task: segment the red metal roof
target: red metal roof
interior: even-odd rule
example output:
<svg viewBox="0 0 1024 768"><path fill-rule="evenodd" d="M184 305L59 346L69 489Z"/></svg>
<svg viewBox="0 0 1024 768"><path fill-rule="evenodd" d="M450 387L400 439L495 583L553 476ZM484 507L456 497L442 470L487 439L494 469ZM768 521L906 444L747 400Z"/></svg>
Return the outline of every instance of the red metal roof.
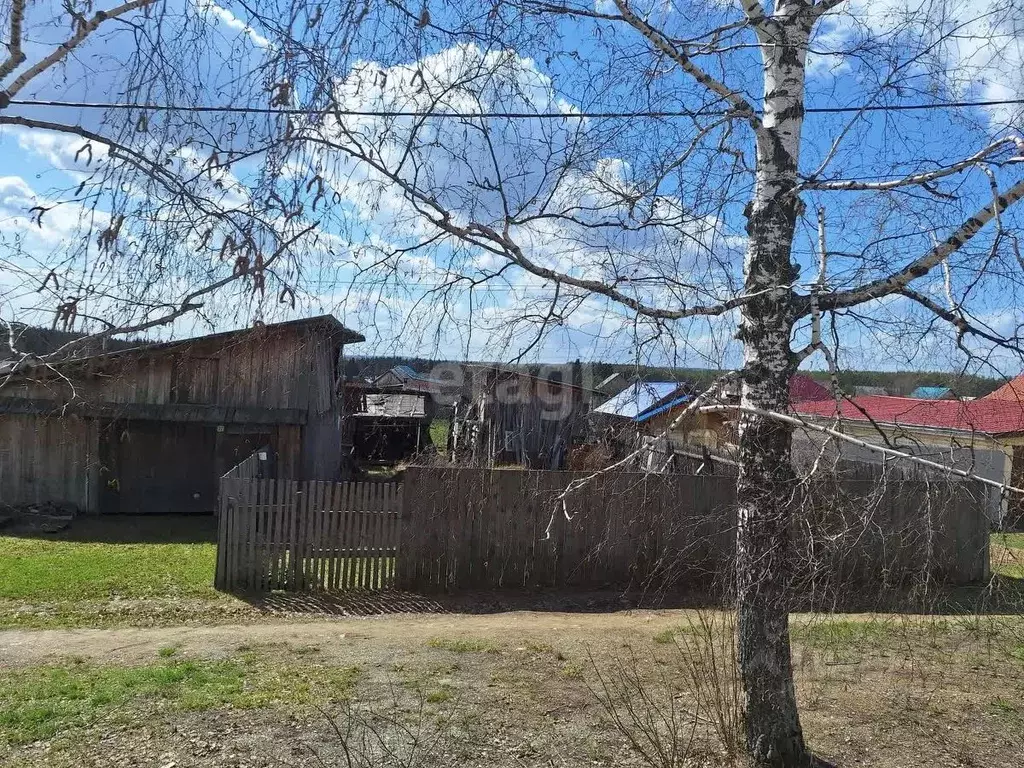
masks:
<svg viewBox="0 0 1024 768"><path fill-rule="evenodd" d="M809 376L802 374L794 374L790 380L790 399L791 403L809 401L832 400L832 395L827 388L813 379Z"/></svg>
<svg viewBox="0 0 1024 768"><path fill-rule="evenodd" d="M994 435L1024 432L1024 402L985 398L971 401L947 400L929 400L883 396L866 396L841 401L839 413L840 418L855 421L873 421L879 424L929 427L938 429L985 433ZM836 404L834 400L795 403L794 410L801 415L828 418L836 418Z"/></svg>
<svg viewBox="0 0 1024 768"><path fill-rule="evenodd" d="M1018 403L1024 403L1024 375L1018 376L996 390L980 399L987 400L993 400L1010 401Z"/></svg>

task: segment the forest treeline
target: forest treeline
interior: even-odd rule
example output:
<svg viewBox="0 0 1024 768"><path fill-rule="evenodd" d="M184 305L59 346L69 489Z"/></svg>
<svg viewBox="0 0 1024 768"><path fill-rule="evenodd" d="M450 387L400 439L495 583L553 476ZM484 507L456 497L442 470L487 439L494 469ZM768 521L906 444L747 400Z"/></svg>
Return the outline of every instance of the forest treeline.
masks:
<svg viewBox="0 0 1024 768"><path fill-rule="evenodd" d="M870 387L881 388L889 395L908 396L919 386L949 387L959 397L981 397L1005 383L1006 379L945 372L923 371L866 371L850 370L839 372L839 382L845 392L854 393L856 387ZM648 381L670 381L689 382L698 388L705 387L723 373L715 369L682 368L603 362L586 363L576 360L557 367L562 371L567 371L575 384L593 387L616 372L626 379L639 378ZM372 379L398 365L406 365L424 375L436 366L502 365L497 363L471 363L412 357L352 357L345 362L345 375L351 378ZM542 372L551 377L552 366L521 364L507 367L518 368L530 373ZM827 371L808 371L807 374L826 385L830 379Z"/></svg>

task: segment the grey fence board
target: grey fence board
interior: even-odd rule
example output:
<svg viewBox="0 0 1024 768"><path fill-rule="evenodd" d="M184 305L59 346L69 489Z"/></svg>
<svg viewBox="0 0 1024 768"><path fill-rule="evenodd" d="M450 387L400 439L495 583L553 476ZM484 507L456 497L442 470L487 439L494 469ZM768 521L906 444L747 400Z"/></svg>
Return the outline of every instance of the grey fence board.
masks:
<svg viewBox="0 0 1024 768"><path fill-rule="evenodd" d="M343 589L387 589L394 586L399 539L400 489L393 483L335 483L331 482L227 478L221 479L215 587L224 591L259 593L276 590L315 592Z"/></svg>
<svg viewBox="0 0 1024 768"><path fill-rule="evenodd" d="M413 467L405 471L402 492L404 498L397 585L411 591L548 587L621 588L674 587L708 583L731 573L735 550L736 501L734 477L617 473L598 476L561 504L555 498L570 482L588 473L461 468ZM793 516L794 577L798 589L819 589L838 584L897 584L921 575L953 584L975 583L988 577L988 521L983 512L982 489L971 483L850 480L833 480L806 488Z"/></svg>

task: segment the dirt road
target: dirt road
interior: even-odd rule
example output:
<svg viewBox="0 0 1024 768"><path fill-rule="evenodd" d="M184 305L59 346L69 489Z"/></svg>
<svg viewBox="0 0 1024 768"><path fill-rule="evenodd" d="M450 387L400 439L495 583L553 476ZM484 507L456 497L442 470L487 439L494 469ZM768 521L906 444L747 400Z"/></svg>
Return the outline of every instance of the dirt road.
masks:
<svg viewBox="0 0 1024 768"><path fill-rule="evenodd" d="M37 630L0 630L0 666L31 665L70 656L96 661L130 663L153 659L161 648L174 647L183 655L210 657L230 654L245 646L280 644L292 647L317 646L327 654L348 655L367 643L377 649L406 647L438 637L447 639L476 638L513 643L556 639L565 647L627 642L642 637L648 641L658 632L680 623L687 611L667 610L663 611L626 611L608 614L589 614L527 611L486 615L444 614L400 614L370 618L344 618L325 621L235 625L140 628Z"/></svg>

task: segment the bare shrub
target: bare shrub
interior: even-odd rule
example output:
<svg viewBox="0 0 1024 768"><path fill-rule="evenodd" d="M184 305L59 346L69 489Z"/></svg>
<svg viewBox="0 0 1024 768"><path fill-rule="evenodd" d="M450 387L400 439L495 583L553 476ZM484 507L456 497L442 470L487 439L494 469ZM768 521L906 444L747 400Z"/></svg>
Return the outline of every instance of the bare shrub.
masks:
<svg viewBox="0 0 1024 768"><path fill-rule="evenodd" d="M698 736L702 727L709 731L729 764L734 764L742 751L743 726L742 689L736 655L735 614L708 610L698 610L688 615L686 623L672 636L674 651L667 663L651 657L650 673L632 648L627 659L620 659L610 671L602 672L590 658L598 683L591 690L615 727L627 741L634 752L653 768L674 768L696 764L705 754Z"/></svg>
<svg viewBox="0 0 1024 768"><path fill-rule="evenodd" d="M742 684L739 675L736 652L735 614L731 612L700 610L688 614L686 631L676 635L675 639L681 662L688 675L696 697L697 710L712 729L727 757L734 759L741 753L743 734Z"/></svg>
<svg viewBox="0 0 1024 768"><path fill-rule="evenodd" d="M330 751L336 756L327 757L325 749L318 750L310 745L306 745L317 765L327 768L442 768L458 764L452 749L455 710L450 708L439 711L429 706L430 696L422 693L412 707L401 701L398 691L392 689L392 696L377 704L366 706L347 700L340 702L341 712L333 714L321 709L321 713L327 721L337 742Z"/></svg>
<svg viewBox="0 0 1024 768"><path fill-rule="evenodd" d="M696 711L683 706L668 673L663 668L655 680L645 678L642 664L631 648L629 658L617 661L610 671L602 673L591 655L590 661L598 683L590 689L618 732L626 739L631 749L652 768L680 768L691 763L695 753L695 739L699 721Z"/></svg>

